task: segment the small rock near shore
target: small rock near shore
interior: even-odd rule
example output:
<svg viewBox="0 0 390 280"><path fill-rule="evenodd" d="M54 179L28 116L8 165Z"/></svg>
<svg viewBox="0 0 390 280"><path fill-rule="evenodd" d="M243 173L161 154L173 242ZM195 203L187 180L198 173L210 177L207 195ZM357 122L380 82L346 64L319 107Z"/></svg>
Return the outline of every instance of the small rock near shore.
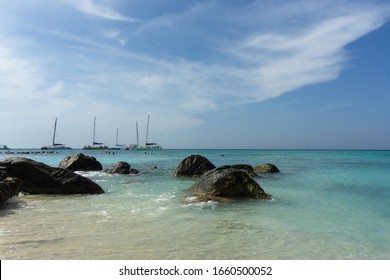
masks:
<svg viewBox="0 0 390 280"><path fill-rule="evenodd" d="M254 172L259 173L276 173L281 171L275 166L276 165L270 163L266 163L266 164L259 165L255 167L254 168Z"/></svg>
<svg viewBox="0 0 390 280"><path fill-rule="evenodd" d="M127 175L129 174L134 175L139 174L139 171L136 169L131 168L131 165L128 163L123 161L119 161L121 162L116 163L113 168L106 171L106 173L113 174L123 174Z"/></svg>

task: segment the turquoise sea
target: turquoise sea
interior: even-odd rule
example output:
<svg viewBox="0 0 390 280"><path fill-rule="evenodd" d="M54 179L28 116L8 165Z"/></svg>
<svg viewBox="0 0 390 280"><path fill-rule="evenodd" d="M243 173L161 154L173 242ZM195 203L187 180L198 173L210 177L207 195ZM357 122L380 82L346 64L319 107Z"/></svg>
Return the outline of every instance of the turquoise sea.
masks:
<svg viewBox="0 0 390 280"><path fill-rule="evenodd" d="M33 154L21 155L56 167L66 155L81 152L95 156L106 168L111 168L117 161L127 161L142 174L135 176L109 175L98 172L86 172L80 173L98 183L107 193L98 195L49 196L45 195L25 195L10 200L0 208L0 259L142 259L265 259L269 260L344 259L362 260L373 259L390 259L390 151L314 150L185 150L119 151L109 154L104 151L84 151L73 150L50 154ZM196 179L180 179L173 176L174 171L180 161L191 154L199 154L206 157L217 166L228 164L250 164L254 166L264 163L273 163L280 169L280 173L262 175L256 179L265 191L273 196L271 201L245 200L219 203L194 201L187 189L194 183ZM0 159L17 155L7 155L2 152Z"/></svg>

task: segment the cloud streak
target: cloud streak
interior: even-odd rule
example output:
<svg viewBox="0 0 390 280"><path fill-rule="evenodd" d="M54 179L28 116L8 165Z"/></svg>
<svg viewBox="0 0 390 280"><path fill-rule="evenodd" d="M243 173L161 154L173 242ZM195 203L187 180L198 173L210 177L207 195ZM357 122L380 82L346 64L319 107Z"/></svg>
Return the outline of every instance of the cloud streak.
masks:
<svg viewBox="0 0 390 280"><path fill-rule="evenodd" d="M238 43L229 52L239 60L247 62L248 67L247 72L253 84L256 84L258 89L253 97L257 101L261 101L271 97L276 97L282 94L304 86L331 80L337 78L348 60L348 54L346 50L347 45L368 33L378 28L386 22L389 10L375 9L371 10L350 11L345 14L332 18L327 18L319 21L294 34L274 33L270 32L252 35Z"/></svg>
<svg viewBox="0 0 390 280"><path fill-rule="evenodd" d="M95 16L104 19L116 21L123 21L133 23L137 21L137 20L130 17L127 17L117 12L111 8L107 6L101 5L96 3L92 0L85 0L73 1L71 0L67 2L75 8L80 11L88 15Z"/></svg>

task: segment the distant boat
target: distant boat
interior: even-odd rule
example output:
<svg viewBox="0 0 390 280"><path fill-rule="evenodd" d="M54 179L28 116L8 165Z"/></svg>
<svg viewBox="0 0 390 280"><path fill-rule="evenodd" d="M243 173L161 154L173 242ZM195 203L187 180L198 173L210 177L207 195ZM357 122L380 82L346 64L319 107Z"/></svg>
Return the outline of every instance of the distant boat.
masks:
<svg viewBox="0 0 390 280"><path fill-rule="evenodd" d="M119 129L117 127L116 136L116 142L115 147L110 147L109 150L119 150L124 148L125 146L126 145L118 144L118 133Z"/></svg>
<svg viewBox="0 0 390 280"><path fill-rule="evenodd" d="M6 146L8 145L0 145L0 150L8 150L10 149Z"/></svg>
<svg viewBox="0 0 390 280"><path fill-rule="evenodd" d="M125 145L120 149L125 150L133 150L138 148L139 147L138 132L138 122L136 122L136 130L137 144L131 144Z"/></svg>
<svg viewBox="0 0 390 280"><path fill-rule="evenodd" d="M136 148L144 150L143 149L147 150L154 149L162 149L162 148L159 144L152 142L148 142L149 127L150 115L148 115L147 125L145 141L145 146Z"/></svg>
<svg viewBox="0 0 390 280"><path fill-rule="evenodd" d="M108 149L108 146L107 146L102 143L97 142L95 141L96 127L96 117L94 117L93 135L93 141L92 145L88 145L83 147L84 150L103 150Z"/></svg>
<svg viewBox="0 0 390 280"><path fill-rule="evenodd" d="M57 121L57 117L55 120L53 136L52 145L46 146L41 147L42 150L67 150L72 149L71 147L67 147L65 144L55 143L56 133Z"/></svg>

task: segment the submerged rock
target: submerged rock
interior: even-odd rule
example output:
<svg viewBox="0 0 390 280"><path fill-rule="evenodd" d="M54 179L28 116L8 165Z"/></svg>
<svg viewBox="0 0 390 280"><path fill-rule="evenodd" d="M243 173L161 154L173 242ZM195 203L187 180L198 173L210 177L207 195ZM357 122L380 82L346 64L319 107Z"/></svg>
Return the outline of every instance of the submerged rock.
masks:
<svg viewBox="0 0 390 280"><path fill-rule="evenodd" d="M176 169L175 174L175 176L182 177L196 177L200 176L206 172L215 168L215 165L211 163L208 159L200 155L191 155L180 162L180 163Z"/></svg>
<svg viewBox="0 0 390 280"><path fill-rule="evenodd" d="M281 171L273 164L267 163L265 164L259 165L254 168L254 172L259 173L276 173Z"/></svg>
<svg viewBox="0 0 390 280"><path fill-rule="evenodd" d="M238 198L246 198L269 199L272 197L265 193L258 183L251 178L246 172L235 168L222 167L220 168L216 168L205 173L199 179L190 189L201 197L215 197Z"/></svg>
<svg viewBox="0 0 390 280"><path fill-rule="evenodd" d="M31 159L20 157L10 158L0 161L0 169L4 171L8 177L13 177L18 179L21 181L20 190L32 194L99 194L104 193L104 190L97 184L91 180L66 169L51 167L43 163L35 161Z"/></svg>
<svg viewBox="0 0 390 280"><path fill-rule="evenodd" d="M129 174L134 175L139 174L139 171L135 169L131 168L131 166L130 164L126 162L121 161L117 163L116 163L113 168L106 171L107 173L112 174L125 174L125 175Z"/></svg>
<svg viewBox="0 0 390 280"><path fill-rule="evenodd" d="M80 153L74 155L65 157L60 163L59 167L73 171L100 171L104 168L102 168L102 164L98 161L97 161L95 157L86 155Z"/></svg>

